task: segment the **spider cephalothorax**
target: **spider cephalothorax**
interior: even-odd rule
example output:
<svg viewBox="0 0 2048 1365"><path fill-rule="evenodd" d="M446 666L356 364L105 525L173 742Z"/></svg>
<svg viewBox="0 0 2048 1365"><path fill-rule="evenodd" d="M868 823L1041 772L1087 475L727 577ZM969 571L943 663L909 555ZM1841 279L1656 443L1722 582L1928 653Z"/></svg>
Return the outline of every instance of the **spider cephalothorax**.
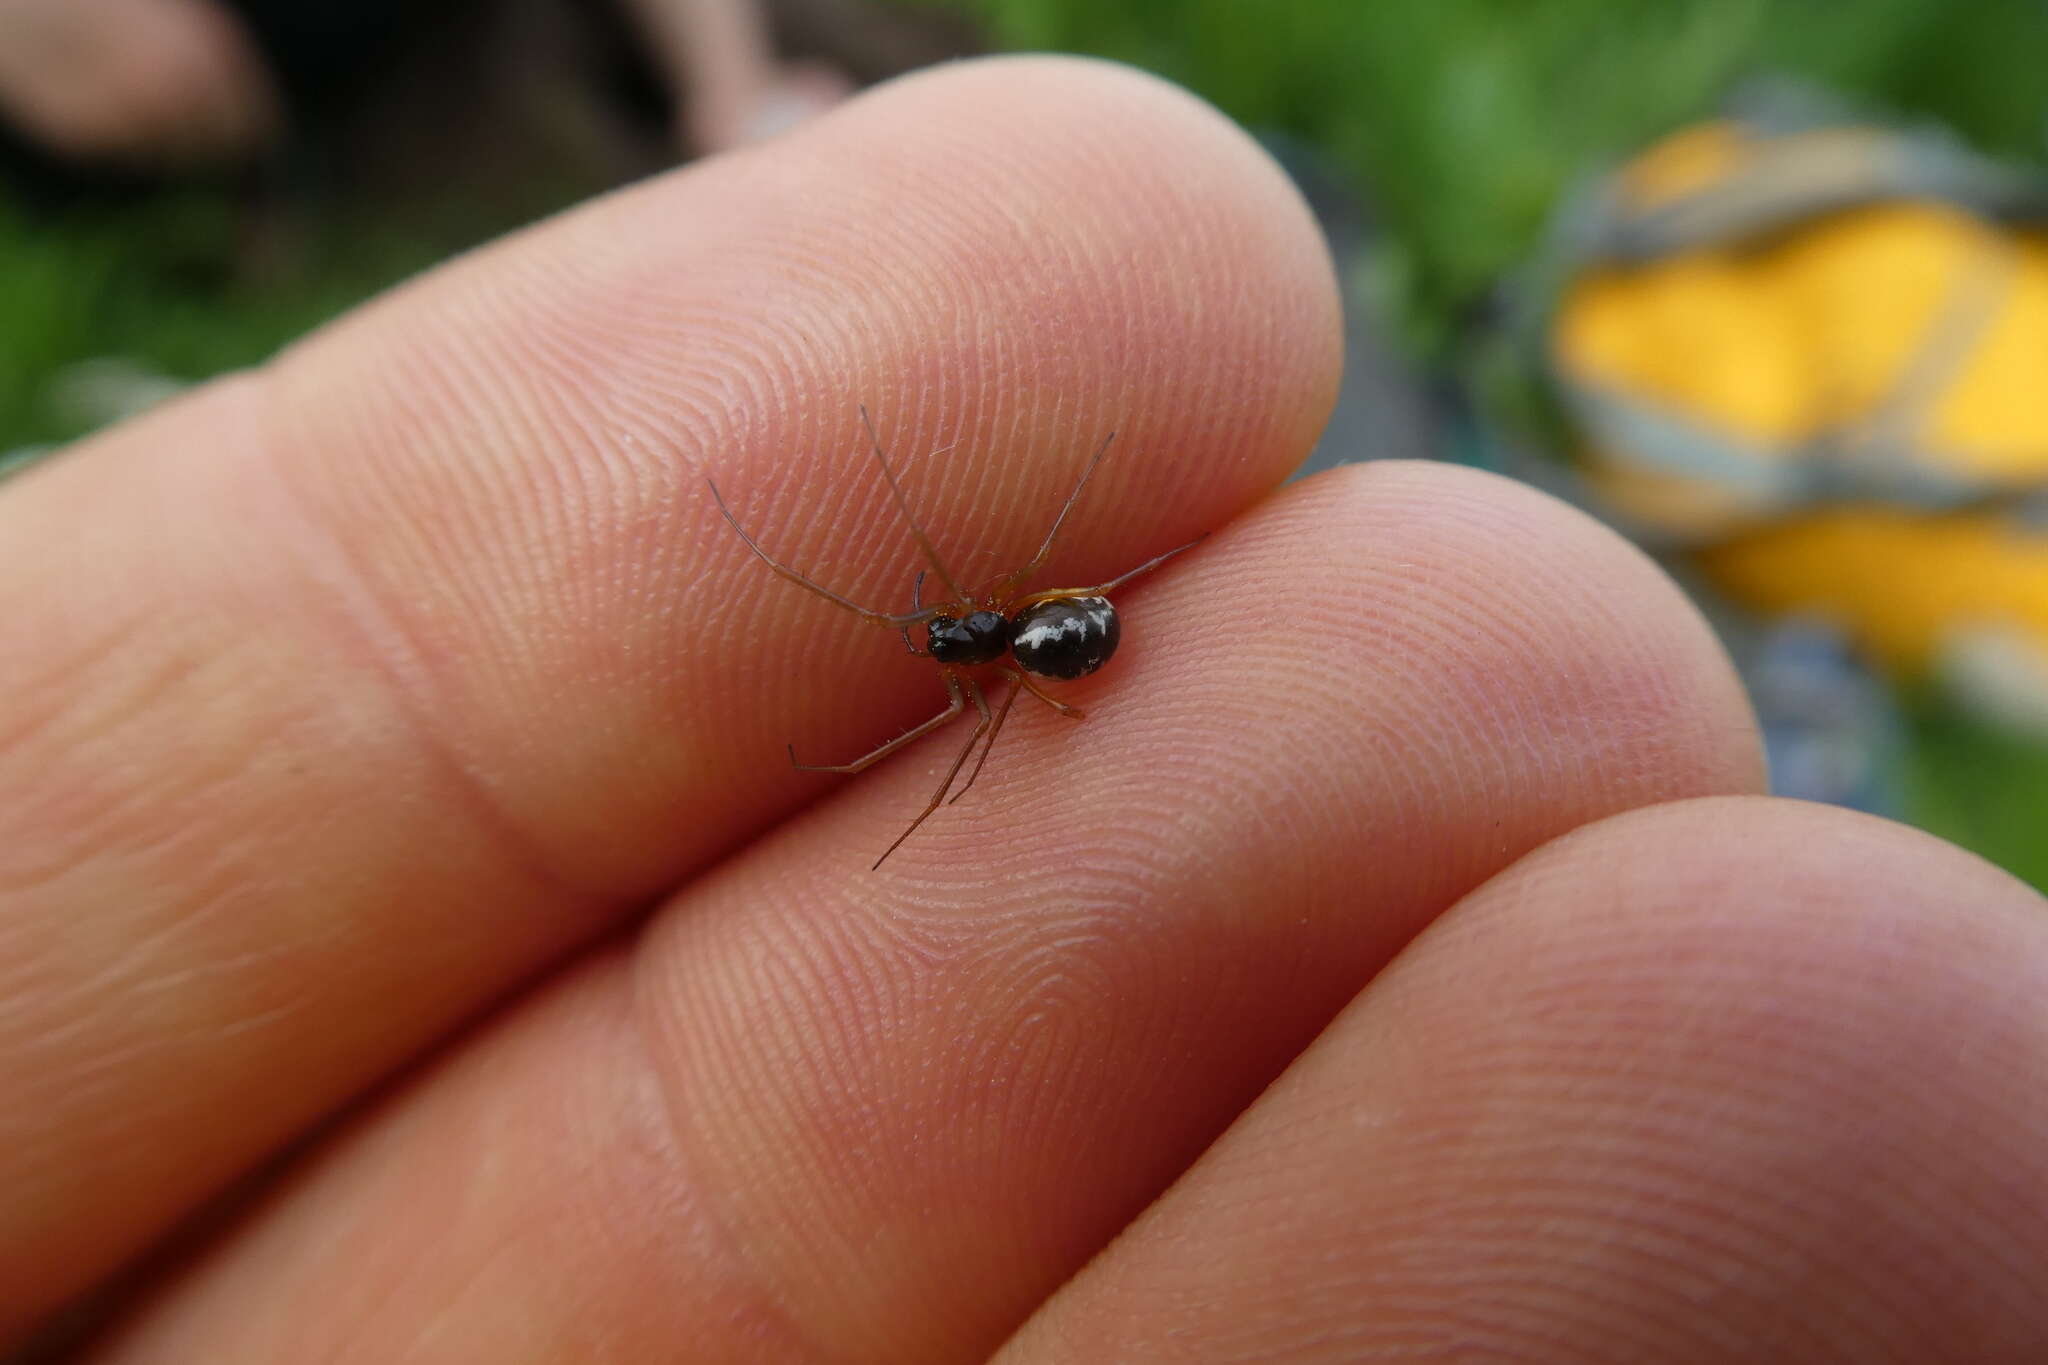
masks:
<svg viewBox="0 0 2048 1365"><path fill-rule="evenodd" d="M992 663L1002 657L1008 645L1009 626L1002 612L982 608L960 616L936 615L928 622L926 653L943 665L973 666Z"/></svg>

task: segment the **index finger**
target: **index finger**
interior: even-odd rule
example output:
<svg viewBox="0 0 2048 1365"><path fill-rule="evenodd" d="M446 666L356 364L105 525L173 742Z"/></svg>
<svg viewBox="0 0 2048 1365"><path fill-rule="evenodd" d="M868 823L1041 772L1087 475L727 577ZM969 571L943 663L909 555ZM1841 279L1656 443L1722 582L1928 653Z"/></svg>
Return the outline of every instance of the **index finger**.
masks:
<svg viewBox="0 0 2048 1365"><path fill-rule="evenodd" d="M845 750L917 714L929 675L857 623L764 573L718 518L701 482L713 472L762 540L860 600L900 593L912 561L858 433L857 403L871 405L898 451L947 455L908 462L919 513L942 546L1028 554L1093 441L1114 425L1119 449L1063 532L1062 566L1084 577L1184 539L1248 502L1302 456L1331 403L1339 353L1330 266L1305 210L1268 161L1214 113L1158 83L1101 65L1043 58L966 65L901 82L790 138L615 196L442 271L303 345L262 373L222 383L27 476L0 501L0 575L14 628L0 644L0 784L26 797L0 807L0 927L17 947L0 967L0 1067L14 1081L0 1155L0 1333L87 1282L233 1173L527 974L815 793L779 756L785 740ZM814 640L808 676L757 676L735 642L764 630Z"/></svg>

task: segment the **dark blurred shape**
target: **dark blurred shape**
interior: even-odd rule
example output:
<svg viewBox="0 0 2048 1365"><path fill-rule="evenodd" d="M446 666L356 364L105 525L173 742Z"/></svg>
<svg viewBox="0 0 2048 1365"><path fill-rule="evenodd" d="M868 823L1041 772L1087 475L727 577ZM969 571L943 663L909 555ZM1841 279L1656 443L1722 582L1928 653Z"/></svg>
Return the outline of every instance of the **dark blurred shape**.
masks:
<svg viewBox="0 0 2048 1365"><path fill-rule="evenodd" d="M450 24L473 23L493 0L220 0L246 24L268 61L294 115L303 117L335 100L356 96L380 81L380 67L404 41Z"/></svg>
<svg viewBox="0 0 2048 1365"><path fill-rule="evenodd" d="M687 107L708 69L676 52L690 25L676 19L663 30L649 15L691 9L689 0L213 0L231 15L260 53L283 107L287 137L254 164L187 165L60 155L0 119L0 180L16 201L43 208L127 196L176 180L244 182L384 201L453 203L469 218L520 217L652 171L700 148L678 144L679 109ZM765 58L837 74L817 83L821 100L920 65L979 50L975 32L961 17L937 7L863 0L718 0L706 5L760 38L734 44L736 58L766 44Z"/></svg>

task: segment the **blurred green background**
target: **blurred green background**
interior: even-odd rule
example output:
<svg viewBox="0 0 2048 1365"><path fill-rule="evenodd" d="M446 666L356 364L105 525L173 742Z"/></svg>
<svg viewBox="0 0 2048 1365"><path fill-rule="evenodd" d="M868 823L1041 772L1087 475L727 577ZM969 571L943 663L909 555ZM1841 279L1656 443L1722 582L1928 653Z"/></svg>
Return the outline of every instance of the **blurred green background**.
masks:
<svg viewBox="0 0 2048 1365"><path fill-rule="evenodd" d="M1938 120L1990 152L2038 162L2048 121L2048 5L2035 0L1655 0L915 0L971 17L992 49L1059 49L1130 61L1191 87L1256 132L1303 146L1370 205L1380 231L1370 264L1339 262L1353 282L1366 280L1405 351L1424 369L1450 367L1461 328L1498 280L1529 255L1561 191L1668 130L1708 112L1735 82L1763 74L1793 75L1883 113ZM82 361L113 356L175 379L195 379L256 361L327 317L458 247L597 187L567 182L486 209L446 197L366 212L339 201L317 203L278 258L252 271L242 188L192 187L35 211L0 199L0 452L20 452L80 435L99 418L62 380ZM2048 887L2048 754L1924 698L1909 698L1904 783L1907 815Z"/></svg>

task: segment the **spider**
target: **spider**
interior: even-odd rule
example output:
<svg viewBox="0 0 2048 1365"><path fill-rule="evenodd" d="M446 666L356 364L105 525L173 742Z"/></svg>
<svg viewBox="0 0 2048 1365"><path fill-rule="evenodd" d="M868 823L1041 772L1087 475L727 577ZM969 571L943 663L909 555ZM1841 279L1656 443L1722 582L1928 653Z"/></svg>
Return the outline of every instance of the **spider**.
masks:
<svg viewBox="0 0 2048 1365"><path fill-rule="evenodd" d="M949 697L947 707L932 717L848 763L806 764L787 745L791 764L800 771L855 774L958 717L971 702L979 722L924 809L871 866L876 869L947 799L948 793L977 743L987 737L980 757L951 801L958 801L975 782L1020 690L1028 691L1063 716L1079 721L1082 711L1044 692L1030 676L1069 680L1093 673L1110 660L1120 641L1120 618L1106 595L1199 543L1203 536L1165 552L1102 584L1019 593L1044 562L1067 516L1114 439L1115 431L1104 437L1029 563L996 579L979 596L962 588L914 517L864 405L859 410L875 456L900 511L931 567L915 576L910 612L890 613L861 606L769 556L736 519L712 480L706 480L719 511L749 550L778 575L875 624L898 631L909 653L935 660ZM993 712L972 669L991 665L1009 687ZM934 573L951 595L943 602L925 603L921 593L928 573ZM911 626L926 627L926 645L921 649L910 639Z"/></svg>

